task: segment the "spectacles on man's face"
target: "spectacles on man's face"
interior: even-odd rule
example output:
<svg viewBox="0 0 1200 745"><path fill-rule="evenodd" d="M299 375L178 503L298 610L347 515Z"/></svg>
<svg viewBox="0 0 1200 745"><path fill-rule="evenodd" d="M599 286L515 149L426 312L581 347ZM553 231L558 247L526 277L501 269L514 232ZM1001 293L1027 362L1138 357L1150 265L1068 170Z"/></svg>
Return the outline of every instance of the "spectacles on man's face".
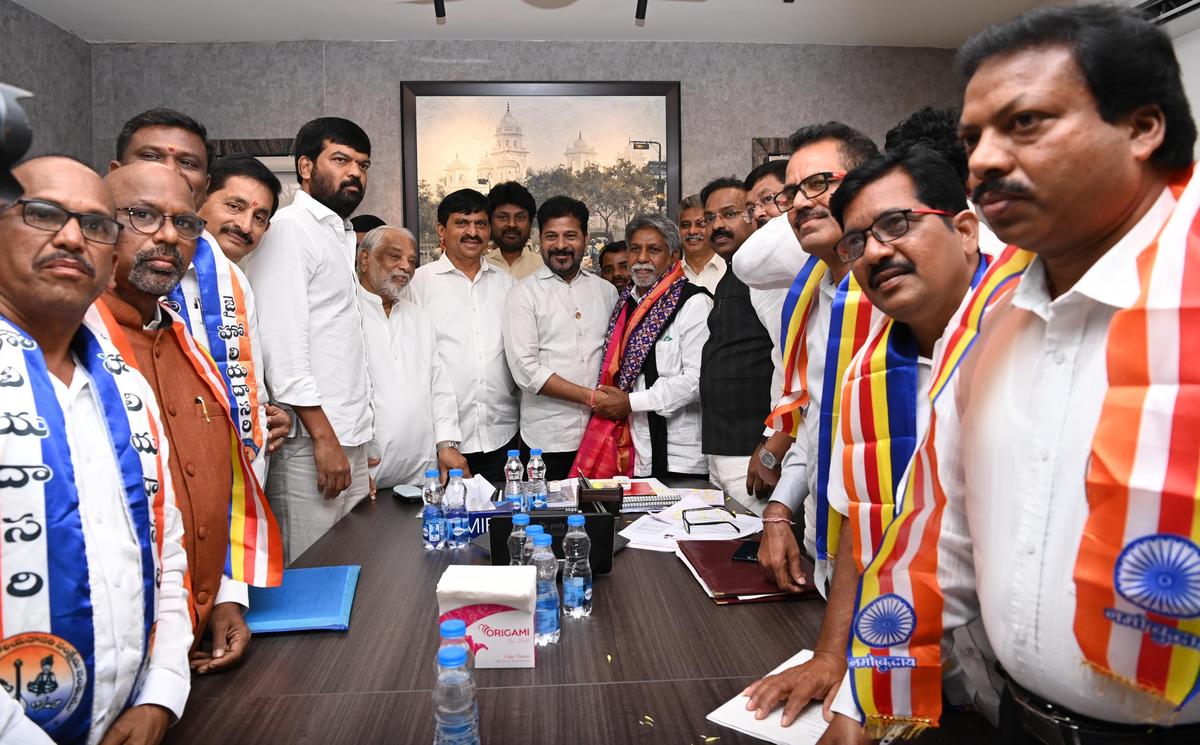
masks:
<svg viewBox="0 0 1200 745"><path fill-rule="evenodd" d="M180 214L172 215L166 214L155 208L147 206L118 207L118 213L124 213L128 215L130 226L141 234L151 235L155 233L163 226L166 219L170 218L174 228L178 235L186 240L194 240L201 237L207 222L196 214Z"/></svg>
<svg viewBox="0 0 1200 745"><path fill-rule="evenodd" d="M802 193L807 199L814 199L828 190L832 184L839 182L844 178L846 172L820 172L807 177L797 184L786 185L773 199L776 206L781 212L790 211L793 207L797 192Z"/></svg>
<svg viewBox="0 0 1200 745"><path fill-rule="evenodd" d="M734 208L728 208L716 213L710 212L706 212L703 217L705 224L712 223L719 218L726 222L730 222L739 217L744 220L745 210L738 210Z"/></svg>
<svg viewBox="0 0 1200 745"><path fill-rule="evenodd" d="M111 218L103 215L74 212L56 203L33 199L17 199L9 208L21 207L24 224L36 229L57 233L72 219L77 220L82 236L89 241L105 244L115 244L123 226Z"/></svg>
<svg viewBox="0 0 1200 745"><path fill-rule="evenodd" d="M933 209L900 209L884 212L864 230L845 233L834 249L843 263L853 262L864 255L866 247L868 233L882 244L889 243L905 235L909 230L911 220L924 215L939 215L945 217L954 216L950 212Z"/></svg>

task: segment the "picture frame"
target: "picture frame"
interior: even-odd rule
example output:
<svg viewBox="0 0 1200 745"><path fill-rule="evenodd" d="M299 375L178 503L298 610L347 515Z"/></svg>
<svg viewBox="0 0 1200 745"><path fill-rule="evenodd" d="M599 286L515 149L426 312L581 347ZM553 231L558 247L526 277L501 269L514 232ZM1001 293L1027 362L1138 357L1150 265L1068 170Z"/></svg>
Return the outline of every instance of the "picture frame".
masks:
<svg viewBox="0 0 1200 745"><path fill-rule="evenodd" d="M492 185L512 179L528 186L538 202L559 191L580 199L590 208L589 241L593 249L611 240L619 240L630 211L659 211L674 219L682 193L680 126L680 83L676 81L586 82L413 82L402 82L401 99L404 223L418 238L422 263L436 256L436 205L443 195L459 188L473 188L486 195ZM570 193L571 175L589 171L588 193ZM617 184L632 184L629 204L612 205Z"/></svg>

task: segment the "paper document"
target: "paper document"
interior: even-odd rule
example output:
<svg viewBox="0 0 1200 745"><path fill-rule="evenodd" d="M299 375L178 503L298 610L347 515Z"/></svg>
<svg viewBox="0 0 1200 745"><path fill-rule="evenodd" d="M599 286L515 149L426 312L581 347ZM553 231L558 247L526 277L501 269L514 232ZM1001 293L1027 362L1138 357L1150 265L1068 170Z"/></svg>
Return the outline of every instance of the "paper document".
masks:
<svg viewBox="0 0 1200 745"><path fill-rule="evenodd" d="M629 548L667 552L676 552L678 540L715 540L744 538L762 530L762 520L752 515L740 515L732 516L727 512L712 507L695 496L691 496L675 505L657 513L643 515L619 533L630 542ZM687 514L691 526L690 532L684 524L683 513L684 509L698 509L702 512ZM712 517L714 524L698 526L698 522L708 522Z"/></svg>
<svg viewBox="0 0 1200 745"><path fill-rule="evenodd" d="M815 745L828 726L821 713L822 704L818 702L809 704L788 728L781 727L782 704L763 720L755 720L755 712L746 710L747 697L739 694L708 715L707 720L737 731L779 745ZM812 658L812 650L803 650L770 672L774 674L803 663Z"/></svg>
<svg viewBox="0 0 1200 745"><path fill-rule="evenodd" d="M674 535L664 535L671 531L670 526L647 514L641 517L622 530L619 535L627 539L631 548L664 552L675 552L677 545Z"/></svg>

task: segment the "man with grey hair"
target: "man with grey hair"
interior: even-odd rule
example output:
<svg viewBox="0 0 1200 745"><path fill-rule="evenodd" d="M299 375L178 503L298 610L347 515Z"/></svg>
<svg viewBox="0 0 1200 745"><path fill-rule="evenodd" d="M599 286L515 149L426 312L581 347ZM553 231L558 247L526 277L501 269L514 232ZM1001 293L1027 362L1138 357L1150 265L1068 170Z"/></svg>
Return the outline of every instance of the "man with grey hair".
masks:
<svg viewBox="0 0 1200 745"><path fill-rule="evenodd" d="M609 322L610 330L604 349L600 383L592 405L594 413L583 438L573 471L603 478L618 474L660 477L681 476L707 478L708 467L701 448L701 424L699 382L702 349L709 336L707 318L714 302L706 289L687 280L680 260L681 236L677 226L663 215L649 214L635 217L625 228L633 284L618 299Z"/></svg>
<svg viewBox="0 0 1200 745"><path fill-rule="evenodd" d="M454 448L443 448L435 453L435 442L461 440L455 392L438 353L433 325L420 307L401 297L416 267L417 245L413 234L405 228L381 226L366 232L359 246L356 265L360 285L359 300L365 332L369 370L373 383L373 402L377 427L367 455L374 489L421 484L425 470L436 464L444 475L450 468L465 468L465 458Z"/></svg>

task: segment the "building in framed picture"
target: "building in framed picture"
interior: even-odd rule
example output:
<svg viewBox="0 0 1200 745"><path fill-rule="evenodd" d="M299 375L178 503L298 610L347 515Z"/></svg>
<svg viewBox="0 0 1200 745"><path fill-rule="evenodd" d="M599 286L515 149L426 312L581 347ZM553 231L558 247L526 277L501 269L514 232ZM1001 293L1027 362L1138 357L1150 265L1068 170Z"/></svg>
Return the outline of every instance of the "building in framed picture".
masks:
<svg viewBox="0 0 1200 745"><path fill-rule="evenodd" d="M539 204L548 197L564 193L584 201L591 214L589 230L593 250L620 236L628 220L642 211L670 212L680 196L678 83L408 83L402 88L405 189L405 222L419 237L423 262L437 257L436 205L448 193L468 187L485 194L496 184L514 180L526 186Z"/></svg>

